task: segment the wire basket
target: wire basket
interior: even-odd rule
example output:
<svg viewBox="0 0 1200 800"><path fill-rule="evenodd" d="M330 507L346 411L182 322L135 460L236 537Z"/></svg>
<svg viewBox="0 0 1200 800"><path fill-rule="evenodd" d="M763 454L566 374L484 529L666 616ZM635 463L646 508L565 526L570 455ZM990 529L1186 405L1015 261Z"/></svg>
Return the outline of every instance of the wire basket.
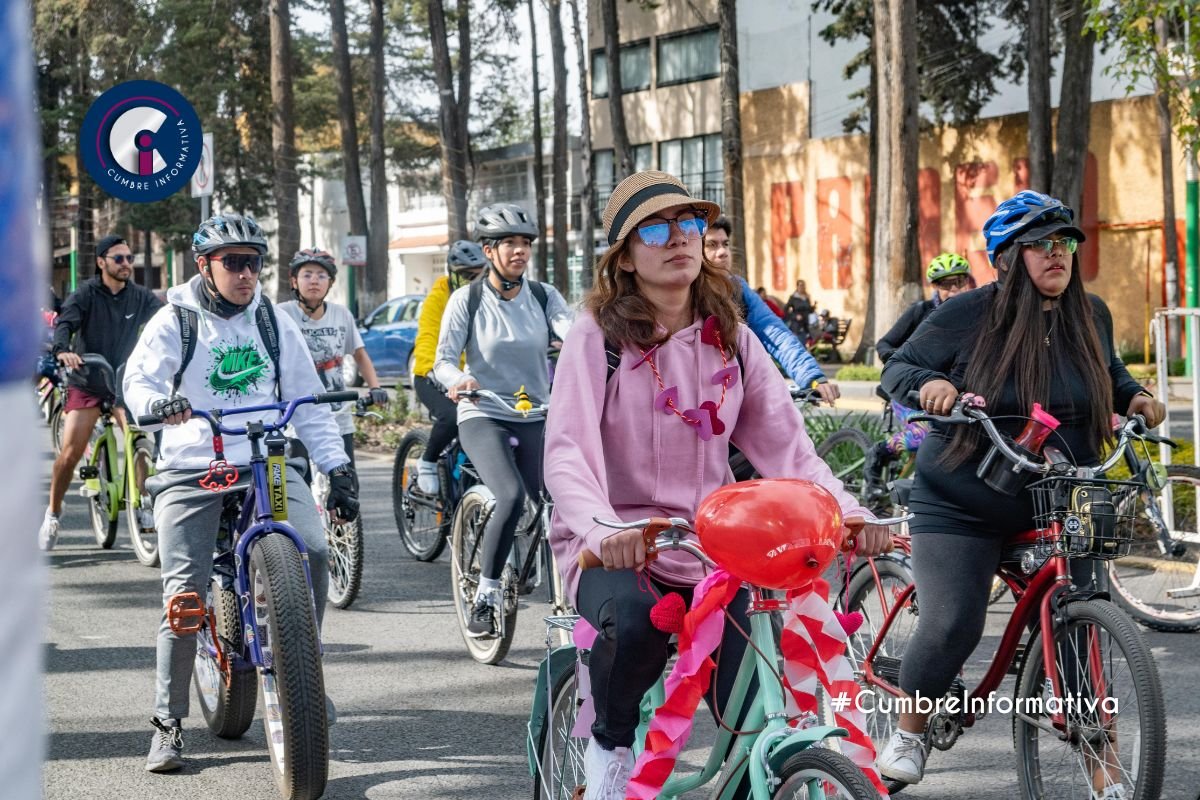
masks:
<svg viewBox="0 0 1200 800"><path fill-rule="evenodd" d="M1069 558L1114 559L1129 555L1133 540L1136 504L1123 502L1130 494L1135 495L1141 484L1131 482L1101 479L1054 476L1030 484L1028 488L1033 498L1035 527L1047 538L1052 538L1057 527L1059 548Z"/></svg>

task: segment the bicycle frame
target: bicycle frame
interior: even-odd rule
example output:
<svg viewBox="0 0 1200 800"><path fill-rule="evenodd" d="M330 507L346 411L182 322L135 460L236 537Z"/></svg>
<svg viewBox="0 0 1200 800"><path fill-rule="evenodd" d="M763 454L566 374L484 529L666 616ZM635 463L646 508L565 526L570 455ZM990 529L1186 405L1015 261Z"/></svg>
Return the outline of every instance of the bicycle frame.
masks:
<svg viewBox="0 0 1200 800"><path fill-rule="evenodd" d="M141 493L137 485L137 478L133 465L134 448L137 440L146 435L127 420L122 432L124 449L122 455L119 450L117 438L114 429L117 425L112 410L105 404L102 408L101 424L103 429L94 443L88 459L88 466L99 467L99 445L103 443L109 475L113 478L106 484L109 495L107 507L110 521L118 520L121 505L125 502L135 502L140 505Z"/></svg>

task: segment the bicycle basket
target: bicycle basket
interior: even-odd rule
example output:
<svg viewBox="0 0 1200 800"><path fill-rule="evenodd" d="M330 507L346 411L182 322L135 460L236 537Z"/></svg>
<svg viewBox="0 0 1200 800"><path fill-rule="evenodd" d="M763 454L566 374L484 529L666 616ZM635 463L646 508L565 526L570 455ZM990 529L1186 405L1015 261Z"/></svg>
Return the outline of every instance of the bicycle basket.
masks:
<svg viewBox="0 0 1200 800"><path fill-rule="evenodd" d="M1035 527L1046 537L1051 537L1057 524L1060 548L1068 558L1114 559L1129 555L1134 533L1135 513L1122 511L1122 506L1133 508L1132 504L1123 504L1122 499L1137 492L1138 484L1125 481L1057 476L1040 480L1030 485L1029 490L1033 498Z"/></svg>

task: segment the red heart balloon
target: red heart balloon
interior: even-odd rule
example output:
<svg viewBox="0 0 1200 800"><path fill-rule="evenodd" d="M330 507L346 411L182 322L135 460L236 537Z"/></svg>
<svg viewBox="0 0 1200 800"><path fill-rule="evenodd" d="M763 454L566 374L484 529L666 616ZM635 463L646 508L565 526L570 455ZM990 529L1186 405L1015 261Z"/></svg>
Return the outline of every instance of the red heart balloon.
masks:
<svg viewBox="0 0 1200 800"><path fill-rule="evenodd" d="M842 512L832 494L823 487L809 481L793 479L763 479L725 485L704 499L697 511L695 529L708 556L741 580L764 588L789 589L801 588L820 576L836 556L843 539Z"/></svg>

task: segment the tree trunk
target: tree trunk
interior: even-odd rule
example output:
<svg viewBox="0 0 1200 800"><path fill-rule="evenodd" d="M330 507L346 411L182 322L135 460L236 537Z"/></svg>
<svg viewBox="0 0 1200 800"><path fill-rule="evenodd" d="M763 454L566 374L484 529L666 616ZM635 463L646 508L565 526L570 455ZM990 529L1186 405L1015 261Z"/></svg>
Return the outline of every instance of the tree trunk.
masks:
<svg viewBox="0 0 1200 800"><path fill-rule="evenodd" d="M549 0L548 7L552 63L555 80L553 103L554 127L552 153L552 198L554 245L553 251L554 285L564 297L569 296L569 204L567 191L568 171L568 159L567 146L568 135L565 45L561 16L561 0Z"/></svg>
<svg viewBox="0 0 1200 800"><path fill-rule="evenodd" d="M579 239L581 259L581 286L585 291L593 286L594 258L594 241L595 223L593 203L594 197L594 180L592 162L592 141L590 115L590 101L587 84L588 66L588 52L584 43L577 0L568 0L571 8L573 32L578 64L581 120L581 142L580 155L582 159L582 185L579 192L581 228Z"/></svg>
<svg viewBox="0 0 1200 800"><path fill-rule="evenodd" d="M1090 130L1091 79L1094 57L1095 34L1083 28L1087 13L1084 0L1066 0L1062 21L1064 42L1063 76L1056 141L1057 145L1051 186L1053 195L1076 211L1077 220L1082 211L1081 206L1083 180Z"/></svg>
<svg viewBox="0 0 1200 800"><path fill-rule="evenodd" d="M533 112L533 166L535 207L534 214L539 233L539 240L536 245L536 251L534 279L544 281L549 277L548 267L549 261L548 244L546 240L546 209L544 153L538 53L537 30L534 0L528 0L533 67L532 72Z"/></svg>
<svg viewBox="0 0 1200 800"><path fill-rule="evenodd" d="M272 107L272 135L274 176L273 187L276 209L278 246L277 251L278 267L276 271L274 298L288 297L290 290L290 279L286 267L293 254L300 249L300 230L298 200L298 181L295 144L293 90L291 69L289 0L270 0L270 62Z"/></svg>
<svg viewBox="0 0 1200 800"><path fill-rule="evenodd" d="M1178 252L1179 248L1176 224L1172 145L1172 116L1169 93L1160 81L1156 95L1156 102L1159 126L1160 156L1163 190L1163 237L1165 253L1164 274L1164 284L1167 307L1178 307L1180 303ZM1180 318L1170 318L1167 331L1169 358L1178 358L1182 357L1182 328ZM1160 48L1165 46L1167 34L1165 19L1160 17L1154 22Z"/></svg>
<svg viewBox="0 0 1200 800"><path fill-rule="evenodd" d="M867 200L867 220L868 244L865 249L867 286L866 309L863 316L862 337L851 361L866 363L868 352L874 353L875 342L887 329L876 332L875 311L876 283L874 279L873 254L874 242L870 237L876 229L878 217L878 176L874 173L878 160L879 143L877 71L873 59L869 68L868 99L868 162L871 170L866 184Z"/></svg>
<svg viewBox="0 0 1200 800"><path fill-rule="evenodd" d="M362 297L358 299L359 307L371 309L387 300L389 263L388 256L389 233L384 130L385 65L384 44L384 0L371 0L369 45L371 62L370 93L371 97L370 120L370 218L367 247L367 263L364 276Z"/></svg>
<svg viewBox="0 0 1200 800"><path fill-rule="evenodd" d="M747 277L744 216L742 140L740 114L739 58L737 32L736 0L719 0L721 78L722 138L724 181L724 194L723 209L732 226L731 259L732 271L743 278Z"/></svg>
<svg viewBox="0 0 1200 800"><path fill-rule="evenodd" d="M368 231L367 213L364 200L357 126L357 116L354 99L351 66L345 15L345 0L331 0L333 62L336 76L343 170L351 235L366 235Z"/></svg>
<svg viewBox="0 0 1200 800"><path fill-rule="evenodd" d="M445 10L443 0L427 0L427 8L435 79L439 94L439 128L443 194L447 205L449 234L451 240L470 239L469 223L467 216L467 183L468 139L466 133L466 121L469 110L470 54L469 31L469 9L459 9L459 48L458 97L455 96L455 74L450 57L445 20Z"/></svg>
<svg viewBox="0 0 1200 800"><path fill-rule="evenodd" d="M623 96L619 52L619 30L616 0L600 0L605 42L605 52L608 75L608 95L614 151L615 178L618 182L634 172L634 160L627 132L623 104Z"/></svg>
<svg viewBox="0 0 1200 800"><path fill-rule="evenodd" d="M878 131L879 139L873 191L878 206L872 240L875 322L877 327L891 324L905 306L917 299L920 291L920 270L917 235L917 176L918 130L917 124L918 84L916 57L916 0L874 0L874 53L878 71L876 76Z"/></svg>
<svg viewBox="0 0 1200 800"><path fill-rule="evenodd" d="M1028 118L1028 151L1030 188L1043 193L1048 192L1052 183L1053 163L1050 88L1050 40L1051 36L1050 5L1053 0L1029 0L1029 19L1027 35L1029 113Z"/></svg>

